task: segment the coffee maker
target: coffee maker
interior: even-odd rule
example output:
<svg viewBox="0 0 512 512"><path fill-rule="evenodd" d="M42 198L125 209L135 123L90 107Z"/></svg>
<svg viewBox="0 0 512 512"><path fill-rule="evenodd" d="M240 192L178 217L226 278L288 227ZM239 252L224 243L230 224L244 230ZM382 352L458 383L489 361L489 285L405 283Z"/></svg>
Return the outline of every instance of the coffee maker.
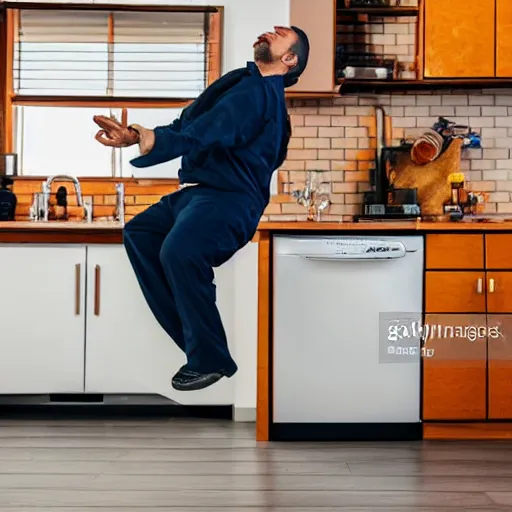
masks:
<svg viewBox="0 0 512 512"><path fill-rule="evenodd" d="M414 220L421 216L421 211L418 201L417 188L395 188L389 178L388 169L393 167L400 153L411 151L412 144L403 144L399 146L385 146L384 119L385 114L382 107L376 107L377 133L377 147L375 163L375 167L370 174L371 191L364 192L362 210L362 214L354 216L354 221L381 221Z"/></svg>

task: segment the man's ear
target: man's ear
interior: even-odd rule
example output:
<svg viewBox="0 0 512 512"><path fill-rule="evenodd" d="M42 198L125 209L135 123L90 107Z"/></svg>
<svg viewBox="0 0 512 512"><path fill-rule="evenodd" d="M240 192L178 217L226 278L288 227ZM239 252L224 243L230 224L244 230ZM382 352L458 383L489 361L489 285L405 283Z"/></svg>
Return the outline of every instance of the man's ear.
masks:
<svg viewBox="0 0 512 512"><path fill-rule="evenodd" d="M298 56L292 53L287 53L283 58L283 60L284 64L288 66L289 68L293 68L298 65Z"/></svg>

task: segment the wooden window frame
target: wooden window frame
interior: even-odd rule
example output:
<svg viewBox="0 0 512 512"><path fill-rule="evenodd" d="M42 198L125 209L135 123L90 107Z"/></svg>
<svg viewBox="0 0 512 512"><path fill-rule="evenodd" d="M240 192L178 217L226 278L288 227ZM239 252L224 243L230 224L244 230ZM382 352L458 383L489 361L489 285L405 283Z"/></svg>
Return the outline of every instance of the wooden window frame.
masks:
<svg viewBox="0 0 512 512"><path fill-rule="evenodd" d="M0 72L0 152L7 153L13 152L13 111L15 106L95 107L102 108L184 108L194 100L187 98L180 99L119 97L115 98L88 96L38 96L14 95L13 68L15 34L18 23L19 11L28 9L41 10L62 10L152 12L193 12L210 13L209 32L206 51L207 57L207 86L222 76L222 45L224 10L222 6L207 7L199 6L157 6L109 4L53 4L14 2L3 2L0 6L0 59L7 63ZM109 43L113 43L113 15L109 16Z"/></svg>

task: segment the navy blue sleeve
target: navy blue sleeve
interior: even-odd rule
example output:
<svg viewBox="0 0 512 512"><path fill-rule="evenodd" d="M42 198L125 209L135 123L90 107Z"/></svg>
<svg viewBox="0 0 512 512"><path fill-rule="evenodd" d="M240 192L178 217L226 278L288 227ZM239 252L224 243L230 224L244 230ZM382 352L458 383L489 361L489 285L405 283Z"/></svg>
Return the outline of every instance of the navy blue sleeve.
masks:
<svg viewBox="0 0 512 512"><path fill-rule="evenodd" d="M169 126L158 127L154 129L155 141L153 149L147 154L131 160L132 165L139 168L147 167L167 162L184 155L193 150L202 150L214 147L228 148L243 145L256 136L263 127L265 121L266 99L264 89L257 81L248 86L244 84L237 85L218 101L212 109L200 116L184 129L177 131Z"/></svg>

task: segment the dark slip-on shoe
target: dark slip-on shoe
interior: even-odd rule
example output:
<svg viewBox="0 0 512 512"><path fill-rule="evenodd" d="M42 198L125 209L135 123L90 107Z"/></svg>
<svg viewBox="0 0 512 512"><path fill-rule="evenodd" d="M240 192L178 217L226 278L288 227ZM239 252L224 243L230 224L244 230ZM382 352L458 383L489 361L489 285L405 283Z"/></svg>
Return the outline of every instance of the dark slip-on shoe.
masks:
<svg viewBox="0 0 512 512"><path fill-rule="evenodd" d="M226 375L220 372L203 374L181 368L172 379L172 385L174 389L181 391L191 391L204 389L212 385Z"/></svg>

